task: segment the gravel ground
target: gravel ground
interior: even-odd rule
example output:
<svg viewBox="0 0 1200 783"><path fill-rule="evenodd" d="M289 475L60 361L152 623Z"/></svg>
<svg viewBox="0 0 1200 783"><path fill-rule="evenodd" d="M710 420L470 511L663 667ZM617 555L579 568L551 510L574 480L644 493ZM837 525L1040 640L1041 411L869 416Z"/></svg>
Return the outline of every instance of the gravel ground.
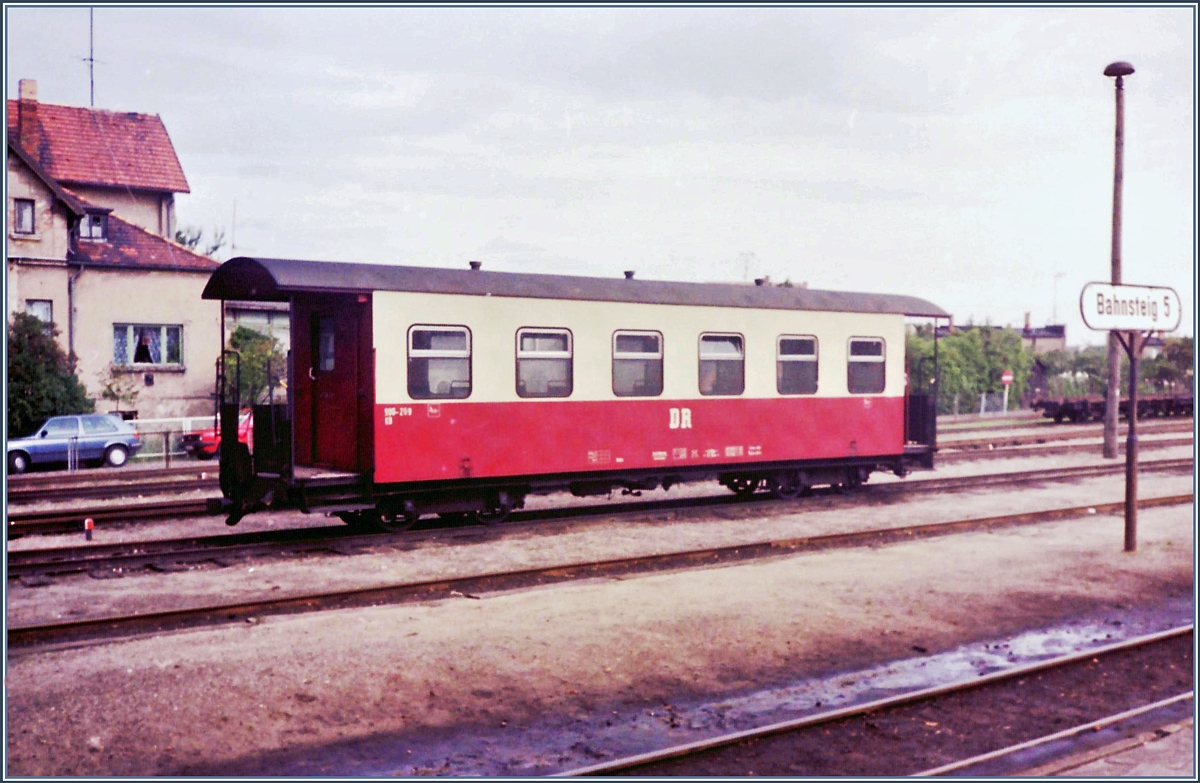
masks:
<svg viewBox="0 0 1200 783"><path fill-rule="evenodd" d="M402 751L434 733L470 726L513 731L552 714L589 723L606 719L613 704L654 705L686 696L710 698L903 658L917 645L934 653L971 641L1053 626L1078 615L1125 608L1151 612L1165 600L1189 599L1193 592L1194 518L1191 505L1142 511L1138 553L1122 553L1122 519L1101 516L1034 527L882 547L812 553L726 567L577 583L420 604L268 618L264 622L51 651L10 653L7 670L9 775L148 775L246 769L279 752L329 759L334 773L361 769L343 750L347 740L372 739ZM665 513L565 525L551 535L534 529L466 532L427 539L409 551L388 550L347 557L326 556L102 581L79 578L40 588L13 587L7 595L9 623L228 600L578 558L866 527L883 519L896 524L1121 500L1124 480L1115 477L1011 490L922 497L896 504L805 513L802 502L790 513L728 514L731 518L680 524ZM1192 476L1148 474L1140 479L1143 497L1191 492ZM1026 469L1071 462L1070 456L1005 468Z"/></svg>

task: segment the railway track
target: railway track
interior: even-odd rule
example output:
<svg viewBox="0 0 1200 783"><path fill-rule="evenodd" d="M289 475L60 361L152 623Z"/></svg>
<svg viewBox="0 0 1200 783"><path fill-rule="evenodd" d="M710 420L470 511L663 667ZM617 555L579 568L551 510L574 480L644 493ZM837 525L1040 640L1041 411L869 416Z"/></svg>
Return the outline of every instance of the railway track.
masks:
<svg viewBox="0 0 1200 783"><path fill-rule="evenodd" d="M979 531L1121 512L1125 503L1119 502L963 520L806 537L778 539L595 561L584 561L415 582L406 582L331 592L321 592L193 608L38 625L8 627L9 649L98 640L144 633L156 633L237 622L255 622L266 616L460 597L477 598L479 593L571 581L723 564L825 549L888 544ZM1144 508L1193 502L1192 494L1142 499L1138 507ZM11 574L25 553L9 553ZM195 552L188 556L213 560L213 553ZM228 558L236 549L229 547L221 550ZM280 546L277 541L270 551L278 553ZM261 542L246 542L249 547L261 546ZM312 540L298 543L311 546Z"/></svg>
<svg viewBox="0 0 1200 783"><path fill-rule="evenodd" d="M117 471L83 471L75 473L25 474L8 477L7 500L10 504L70 500L84 498L113 498L137 494L157 494L214 489L218 487L218 465L213 463L203 468L197 467L142 469L132 469Z"/></svg>
<svg viewBox="0 0 1200 783"><path fill-rule="evenodd" d="M1101 428L1088 426L1031 433L1016 433L1010 431L979 438L959 438L939 437L939 456L946 450L985 450L1008 447L1027 446L1062 441L1101 437L1103 433ZM1193 433L1193 426L1190 422L1166 422L1143 425L1139 427L1139 436L1175 433ZM1118 430L1118 435L1123 438L1127 433L1127 428L1123 427Z"/></svg>
<svg viewBox="0 0 1200 783"><path fill-rule="evenodd" d="M32 534L69 533L82 531L85 519L92 518L96 527L210 514L207 499L153 501L119 506L108 504L102 506L22 512L10 510L8 531L10 540ZM867 485L865 496L877 496L883 493L904 493L961 490L1005 484L1019 484L1120 474L1125 471L1122 464L1098 464L1094 465L971 476L908 480L901 482ZM697 503L734 502L739 500L723 494L720 498L684 499L594 507L586 513L609 513L637 508L678 508ZM1141 462L1140 472L1181 470L1192 465L1190 457L1172 460L1152 460ZM537 519L543 512L514 512L513 520ZM554 514L571 513L561 509Z"/></svg>
<svg viewBox="0 0 1200 783"><path fill-rule="evenodd" d="M1190 714L1192 694L1192 625L1188 625L1098 648L987 674L965 681L921 690L561 772L558 776L642 775L691 777L744 775L787 776L1015 775L1038 765L1036 749L1085 742L1106 726L1183 708Z"/></svg>
<svg viewBox="0 0 1200 783"><path fill-rule="evenodd" d="M1076 453L1088 453L1099 454L1102 446L1098 443L1076 443L1062 445L1002 447L993 449L978 449L939 451L937 456L938 464L948 464L965 461L992 459L1051 456ZM1141 452L1153 450L1192 445L1194 440L1191 436L1184 438L1163 438L1151 440L1141 440L1138 447ZM1123 453L1126 444L1122 441L1119 447L1119 452Z"/></svg>

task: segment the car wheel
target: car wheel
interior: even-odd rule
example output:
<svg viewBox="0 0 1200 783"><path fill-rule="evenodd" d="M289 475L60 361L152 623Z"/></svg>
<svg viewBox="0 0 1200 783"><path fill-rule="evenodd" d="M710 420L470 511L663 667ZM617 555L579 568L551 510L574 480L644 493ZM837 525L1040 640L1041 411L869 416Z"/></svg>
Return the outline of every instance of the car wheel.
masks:
<svg viewBox="0 0 1200 783"><path fill-rule="evenodd" d="M109 447L105 453L105 462L114 468L124 466L128 460L128 450L123 446L115 445Z"/></svg>
<svg viewBox="0 0 1200 783"><path fill-rule="evenodd" d="M10 473L19 474L27 471L30 463L28 455L23 452L17 451L8 454L8 468Z"/></svg>
<svg viewBox="0 0 1200 783"><path fill-rule="evenodd" d="M197 450L194 454L195 458L199 460L204 461L211 460L215 456L215 452L210 453L201 450Z"/></svg>

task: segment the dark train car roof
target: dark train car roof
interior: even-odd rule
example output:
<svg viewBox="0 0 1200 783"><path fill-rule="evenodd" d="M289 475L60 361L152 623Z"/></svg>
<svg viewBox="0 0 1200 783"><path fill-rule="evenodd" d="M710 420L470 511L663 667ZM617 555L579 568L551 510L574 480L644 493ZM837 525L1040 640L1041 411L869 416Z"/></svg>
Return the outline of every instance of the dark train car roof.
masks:
<svg viewBox="0 0 1200 783"><path fill-rule="evenodd" d="M795 287L761 286L715 283L692 283L613 278L601 278L369 264L238 257L225 262L213 274L203 292L203 298L260 301L288 301L292 294L302 292L370 293L377 290L472 295L727 307L899 314L917 317L950 317L943 309L925 300L909 296L815 290Z"/></svg>

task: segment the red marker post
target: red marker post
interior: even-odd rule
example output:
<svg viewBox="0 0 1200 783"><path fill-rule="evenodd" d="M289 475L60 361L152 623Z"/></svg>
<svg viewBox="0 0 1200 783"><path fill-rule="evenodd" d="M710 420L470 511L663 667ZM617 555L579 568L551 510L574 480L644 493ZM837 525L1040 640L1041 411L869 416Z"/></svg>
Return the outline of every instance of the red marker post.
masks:
<svg viewBox="0 0 1200 783"><path fill-rule="evenodd" d="M94 521L91 517L84 520L85 539L90 542L93 538Z"/></svg>
<svg viewBox="0 0 1200 783"><path fill-rule="evenodd" d="M1008 406L1008 400L1009 388L1014 379L1013 372L1009 369L1005 369L1001 375L1001 382L1004 388L1003 397L1003 415L1007 416Z"/></svg>

